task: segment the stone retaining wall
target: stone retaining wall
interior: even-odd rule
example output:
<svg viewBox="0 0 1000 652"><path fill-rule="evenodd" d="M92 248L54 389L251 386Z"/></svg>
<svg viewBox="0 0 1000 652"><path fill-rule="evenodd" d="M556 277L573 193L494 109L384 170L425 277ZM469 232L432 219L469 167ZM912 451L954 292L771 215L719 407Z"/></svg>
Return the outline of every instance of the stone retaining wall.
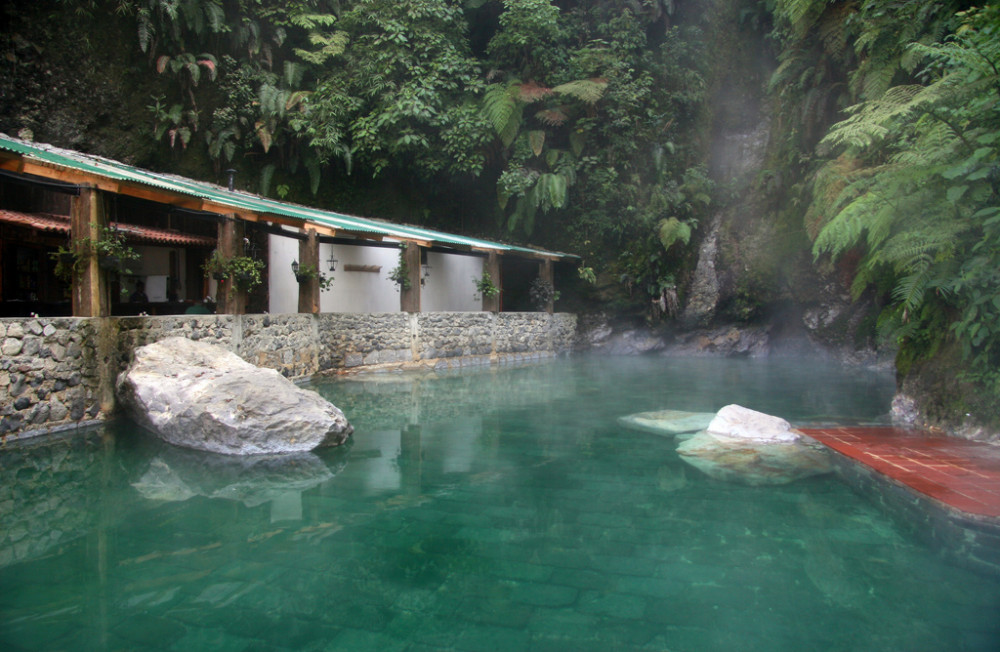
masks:
<svg viewBox="0 0 1000 652"><path fill-rule="evenodd" d="M313 375L320 370L319 361L321 346L315 316L306 314L286 314L282 315L245 315L240 318L240 325L235 352L244 359L258 366L280 370L285 376L294 378Z"/></svg>
<svg viewBox="0 0 1000 652"><path fill-rule="evenodd" d="M172 336L204 340L226 347L256 365L274 369L293 379L346 370L413 367L444 368L535 359L570 351L575 336L576 316L569 314L464 312L460 313L350 313L262 315L185 315L157 317L0 319L0 441L69 428L108 417L114 410L113 379L127 366L136 347Z"/></svg>
<svg viewBox="0 0 1000 652"><path fill-rule="evenodd" d="M101 358L98 349L101 345L100 324L95 320L67 318L21 320L0 319L0 437L13 433L43 429L53 424L78 423L99 417L102 408Z"/></svg>
<svg viewBox="0 0 1000 652"><path fill-rule="evenodd" d="M388 363L413 361L413 337L409 313L331 313L318 316L318 339L323 344L319 367L322 371Z"/></svg>

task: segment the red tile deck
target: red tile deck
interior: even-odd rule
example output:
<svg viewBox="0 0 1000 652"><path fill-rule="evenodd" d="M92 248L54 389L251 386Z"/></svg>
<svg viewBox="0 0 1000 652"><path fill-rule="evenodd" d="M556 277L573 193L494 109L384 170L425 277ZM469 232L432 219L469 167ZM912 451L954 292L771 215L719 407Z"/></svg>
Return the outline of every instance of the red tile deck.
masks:
<svg viewBox="0 0 1000 652"><path fill-rule="evenodd" d="M835 427L831 428L802 428L802 432L823 444L917 491L958 510L975 515L1000 518L1000 447L989 444L933 435L923 432L890 427Z"/></svg>

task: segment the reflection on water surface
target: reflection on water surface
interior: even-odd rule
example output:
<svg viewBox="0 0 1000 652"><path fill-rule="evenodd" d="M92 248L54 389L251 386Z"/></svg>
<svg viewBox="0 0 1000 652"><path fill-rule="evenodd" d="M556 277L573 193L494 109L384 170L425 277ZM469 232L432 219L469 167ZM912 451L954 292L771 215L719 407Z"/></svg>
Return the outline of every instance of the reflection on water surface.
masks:
<svg viewBox="0 0 1000 652"><path fill-rule="evenodd" d="M798 421L876 421L887 411L893 383L883 374L789 361L620 359L582 357L519 368L495 368L443 375L388 374L326 383L316 388L343 409L357 429L351 446L287 458L235 459L170 448L124 423L99 431L0 452L0 648L13 649L247 650L252 649L665 650L994 650L1000 647L1000 583L945 563L829 474L777 487L748 487L715 481L677 459L675 439L621 429L615 420L625 414L664 408L708 412L733 402Z"/></svg>

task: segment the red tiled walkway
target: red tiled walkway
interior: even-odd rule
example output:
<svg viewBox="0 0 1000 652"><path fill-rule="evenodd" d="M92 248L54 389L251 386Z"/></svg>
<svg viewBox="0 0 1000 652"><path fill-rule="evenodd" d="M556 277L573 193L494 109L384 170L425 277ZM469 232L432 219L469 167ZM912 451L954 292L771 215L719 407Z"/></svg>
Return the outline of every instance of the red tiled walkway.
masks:
<svg viewBox="0 0 1000 652"><path fill-rule="evenodd" d="M802 432L829 447L953 508L972 514L991 517L1000 517L1000 447L984 443L931 435L917 431L888 427L838 427L834 428L802 428Z"/></svg>

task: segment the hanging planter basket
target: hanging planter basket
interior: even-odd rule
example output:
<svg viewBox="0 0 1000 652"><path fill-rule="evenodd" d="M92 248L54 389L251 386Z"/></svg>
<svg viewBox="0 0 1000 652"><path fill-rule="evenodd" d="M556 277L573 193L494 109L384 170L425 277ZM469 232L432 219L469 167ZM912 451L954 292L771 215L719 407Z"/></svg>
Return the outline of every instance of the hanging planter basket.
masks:
<svg viewBox="0 0 1000 652"><path fill-rule="evenodd" d="M101 257L100 255L98 263L100 268L108 270L117 270L121 269L121 258L116 255L106 255Z"/></svg>
<svg viewBox="0 0 1000 652"><path fill-rule="evenodd" d="M212 278L217 281L219 281L223 280L227 278L226 274L222 272L213 272L212 274Z"/></svg>

